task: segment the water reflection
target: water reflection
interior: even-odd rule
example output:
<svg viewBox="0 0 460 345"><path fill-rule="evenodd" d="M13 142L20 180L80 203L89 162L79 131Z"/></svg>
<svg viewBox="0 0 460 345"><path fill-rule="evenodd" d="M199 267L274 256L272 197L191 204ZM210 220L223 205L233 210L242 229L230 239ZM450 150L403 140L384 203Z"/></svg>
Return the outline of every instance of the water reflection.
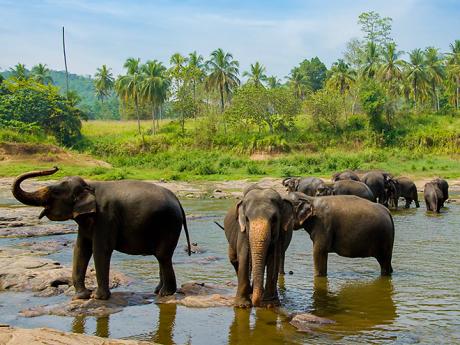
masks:
<svg viewBox="0 0 460 345"><path fill-rule="evenodd" d="M333 292L328 286L328 282L327 278L315 278L314 285L313 301L312 302L313 308L312 312L316 315L332 319L337 322L333 328L346 329L352 333L370 329L382 325L387 325L393 323L397 316L397 310L393 297L394 291L391 278L387 277L381 277L369 282L359 282L347 283L339 288L338 292Z"/></svg>
<svg viewBox="0 0 460 345"><path fill-rule="evenodd" d="M92 333L96 336L108 338L110 336L109 327L109 316L102 317L96 317L96 329L94 333ZM86 327L86 322L88 317L83 315L79 315L81 316L76 316L72 322L71 331L75 333L88 334Z"/></svg>
<svg viewBox="0 0 460 345"><path fill-rule="evenodd" d="M161 344L168 345L174 344L173 337L176 317L177 311L177 305L173 303L171 304L159 304L159 315L156 327L156 332L151 336L151 341Z"/></svg>

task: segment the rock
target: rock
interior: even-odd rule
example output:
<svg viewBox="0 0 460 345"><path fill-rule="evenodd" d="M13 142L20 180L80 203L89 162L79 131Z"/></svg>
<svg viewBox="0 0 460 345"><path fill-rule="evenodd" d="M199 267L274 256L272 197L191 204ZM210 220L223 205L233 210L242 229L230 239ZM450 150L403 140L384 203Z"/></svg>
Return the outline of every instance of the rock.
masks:
<svg viewBox="0 0 460 345"><path fill-rule="evenodd" d="M72 245L73 241L64 239L57 239L59 240L37 241L28 241L19 243L17 246L22 248L26 248L31 251L36 252L39 254L46 255L57 252L63 249Z"/></svg>
<svg viewBox="0 0 460 345"><path fill-rule="evenodd" d="M134 340L114 339L103 338L99 337L60 331L48 328L43 328L27 329L8 327L0 327L0 344L9 345L37 344L70 345L143 345L154 344L151 342L146 342Z"/></svg>
<svg viewBox="0 0 460 345"><path fill-rule="evenodd" d="M202 308L224 306L233 306L234 302L234 284L227 284L223 286L206 283L190 282L183 284L174 296L159 297L156 303L173 303L189 307L198 307Z"/></svg>
<svg viewBox="0 0 460 345"><path fill-rule="evenodd" d="M316 328L323 325L334 324L335 321L325 318L316 316L312 314L308 313L300 314L294 316L290 322L290 324L297 328L298 331L302 332L311 333L313 332L312 328Z"/></svg>
<svg viewBox="0 0 460 345"><path fill-rule="evenodd" d="M34 307L20 311L20 315L26 317L32 317L46 315L69 316L93 316L100 317L120 312L124 308L130 306L150 304L155 297L154 294L127 292L113 292L108 300L99 300L95 299L81 300L70 300L59 304Z"/></svg>
<svg viewBox="0 0 460 345"><path fill-rule="evenodd" d="M197 243L191 243L190 250L191 248L191 253L198 254L200 254L206 252L206 250L200 247L199 247ZM186 244L184 247L184 251L186 252L188 251L188 247Z"/></svg>
<svg viewBox="0 0 460 345"><path fill-rule="evenodd" d="M10 249L0 250L0 290L17 291L28 291L35 292L36 296L46 297L61 294L71 295L74 291L72 284L72 271L70 267L63 266L58 262L44 258L34 257L36 254L29 251ZM110 287L113 288L123 285L127 285L130 281L126 276L121 273L111 270L110 283ZM93 288L97 285L96 282L95 270L92 268L88 268L86 279L86 284L89 288Z"/></svg>

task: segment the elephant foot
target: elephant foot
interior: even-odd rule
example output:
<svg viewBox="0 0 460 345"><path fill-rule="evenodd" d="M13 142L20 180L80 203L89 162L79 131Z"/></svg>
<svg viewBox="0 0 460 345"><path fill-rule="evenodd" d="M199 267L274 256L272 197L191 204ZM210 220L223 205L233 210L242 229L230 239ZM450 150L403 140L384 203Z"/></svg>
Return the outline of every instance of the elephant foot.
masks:
<svg viewBox="0 0 460 345"><path fill-rule="evenodd" d="M88 289L84 289L84 290L77 291L75 295L73 296L72 300L85 299L89 299L91 296L92 291Z"/></svg>
<svg viewBox="0 0 460 345"><path fill-rule="evenodd" d="M169 288L165 286L162 286L158 293L160 297L161 296L166 296L173 295L176 291L177 289L174 287Z"/></svg>
<svg viewBox="0 0 460 345"><path fill-rule="evenodd" d="M161 282L155 287L154 292L154 294L159 294L162 287L163 287L163 283Z"/></svg>
<svg viewBox="0 0 460 345"><path fill-rule="evenodd" d="M251 301L249 298L245 297L237 296L236 298L235 296L234 305L235 307L244 308L250 308L252 305Z"/></svg>
<svg viewBox="0 0 460 345"><path fill-rule="evenodd" d="M105 300L109 299L111 294L110 290L106 289L108 290L99 289L99 288L94 292L92 293L91 297L96 299Z"/></svg>
<svg viewBox="0 0 460 345"><path fill-rule="evenodd" d="M272 299L266 300L264 299L261 303L261 307L269 308L273 308L278 307L280 306L280 302L278 298L274 298Z"/></svg>

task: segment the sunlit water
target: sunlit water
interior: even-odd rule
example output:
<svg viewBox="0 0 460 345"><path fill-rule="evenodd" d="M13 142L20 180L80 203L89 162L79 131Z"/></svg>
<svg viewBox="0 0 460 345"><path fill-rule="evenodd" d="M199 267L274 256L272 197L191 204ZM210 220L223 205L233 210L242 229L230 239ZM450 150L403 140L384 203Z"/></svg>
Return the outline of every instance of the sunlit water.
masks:
<svg viewBox="0 0 460 345"><path fill-rule="evenodd" d="M328 279L313 279L311 240L304 231L296 231L286 257L286 271L294 271L280 280L280 294L283 310L252 309L248 310L228 307L204 308L189 308L181 306L153 304L129 307L118 313L103 318L42 316L33 318L25 318L18 315L18 311L36 305L53 304L70 298L66 296L39 298L27 293L0 292L0 322L22 327L48 327L106 337L142 339L167 344L328 344L332 343L349 344L365 343L378 344L460 344L460 205L451 204L439 215L428 214L424 207L394 212L396 235L393 259L394 275L390 278L380 278L378 265L375 259L349 259L329 254ZM223 232L212 221L221 221L232 201L202 200L187 200L182 203L190 216L189 225L192 242L197 242L206 252L188 257L184 250L186 236L182 236L174 257L176 273L179 284L191 280L221 284L237 280L226 255L227 245ZM158 281L158 266L154 258L131 256L115 253L112 260L112 267L127 274L135 280L131 285L119 289L150 293ZM334 320L335 324L316 328L312 334L298 332L288 322L287 315L296 312L308 312ZM49 257L65 264L71 263L71 247ZM0 246L11 245L28 239L0 239ZM12 199L0 197L0 202L6 207L12 203ZM65 235L67 239L76 235Z"/></svg>

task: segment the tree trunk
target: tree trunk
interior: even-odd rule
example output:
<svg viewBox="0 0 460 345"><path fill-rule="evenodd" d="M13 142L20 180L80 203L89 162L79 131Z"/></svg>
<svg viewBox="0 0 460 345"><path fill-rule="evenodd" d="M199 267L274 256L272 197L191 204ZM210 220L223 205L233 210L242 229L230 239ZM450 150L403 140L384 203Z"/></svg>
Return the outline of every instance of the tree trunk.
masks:
<svg viewBox="0 0 460 345"><path fill-rule="evenodd" d="M154 103L152 103L152 135L155 135L155 110L156 108Z"/></svg>
<svg viewBox="0 0 460 345"><path fill-rule="evenodd" d="M138 130L139 134L141 134L140 117L139 112L138 101L136 96L134 99L135 103L135 107L137 119L138 125Z"/></svg>

